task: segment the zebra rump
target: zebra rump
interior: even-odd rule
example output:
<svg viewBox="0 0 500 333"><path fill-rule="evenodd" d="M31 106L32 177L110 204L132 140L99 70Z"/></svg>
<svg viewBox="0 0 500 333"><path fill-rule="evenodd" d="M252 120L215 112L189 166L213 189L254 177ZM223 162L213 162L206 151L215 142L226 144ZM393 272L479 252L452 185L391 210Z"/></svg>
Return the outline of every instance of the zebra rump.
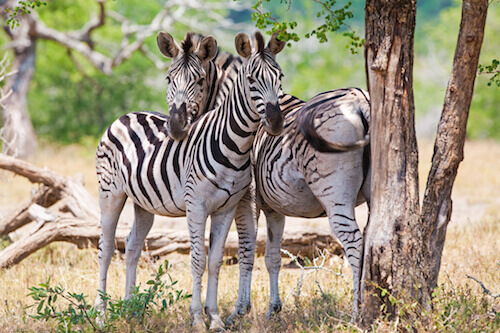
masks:
<svg viewBox="0 0 500 333"><path fill-rule="evenodd" d="M345 88L325 92L315 96L304 105L298 117L299 126L300 132L308 143L315 149L320 152L327 153L339 153L361 148L369 144L369 126L370 102L367 92L358 88ZM331 118L332 111L334 116L349 116L356 113L361 119L365 132L365 138L354 142L336 142L330 141L322 136L318 131L322 123L321 118L324 114L326 110Z"/></svg>

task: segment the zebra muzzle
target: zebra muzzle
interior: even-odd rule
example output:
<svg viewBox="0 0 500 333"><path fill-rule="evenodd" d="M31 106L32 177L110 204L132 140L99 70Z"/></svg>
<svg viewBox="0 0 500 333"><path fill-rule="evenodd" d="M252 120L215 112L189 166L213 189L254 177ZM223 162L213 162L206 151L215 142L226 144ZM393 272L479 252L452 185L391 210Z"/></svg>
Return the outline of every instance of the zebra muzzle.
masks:
<svg viewBox="0 0 500 333"><path fill-rule="evenodd" d="M180 140L184 139L187 135L190 125L188 121L186 103L182 103L178 109L174 104L170 111L170 117L169 122L167 127L168 127L169 136L175 140Z"/></svg>
<svg viewBox="0 0 500 333"><path fill-rule="evenodd" d="M267 103L266 106L265 113L264 128L268 134L273 136L281 134L283 129L284 119L279 103L275 104L271 103Z"/></svg>

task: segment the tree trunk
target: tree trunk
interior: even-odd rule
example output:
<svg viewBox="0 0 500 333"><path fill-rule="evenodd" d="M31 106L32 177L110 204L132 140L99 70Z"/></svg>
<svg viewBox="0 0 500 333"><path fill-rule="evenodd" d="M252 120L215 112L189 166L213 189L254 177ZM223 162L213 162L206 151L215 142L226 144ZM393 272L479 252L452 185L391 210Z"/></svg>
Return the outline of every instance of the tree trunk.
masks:
<svg viewBox="0 0 500 333"><path fill-rule="evenodd" d="M35 68L36 50L36 38L30 34L33 21L30 15L21 16L20 22L20 26L13 30L6 29L8 34L12 40L14 55L14 59L11 69L15 74L7 78L5 87L6 91L13 91L10 95L4 102L4 107L2 110L2 122L3 130L2 134L3 146L3 152L8 155L23 158L33 156L37 149L37 139L28 113L27 102L27 94Z"/></svg>
<svg viewBox="0 0 500 333"><path fill-rule="evenodd" d="M415 294L414 279L420 280L418 259L421 249L420 238L415 238L419 221L418 174L418 155L414 122L413 76L413 44L416 9L416 0L395 1L367 0L366 5L365 24L366 42L365 50L367 78L371 102L371 145L372 169L370 221L365 231L364 257L362 279L362 298L361 313L363 325L368 325L381 314L381 305L384 304L389 313L393 313L392 305L388 298L381 296L382 289L387 289L393 296L400 297L399 289Z"/></svg>
<svg viewBox="0 0 500 333"><path fill-rule="evenodd" d="M365 49L367 78L372 107L371 134L372 174L372 203L369 223L365 230L363 267L361 291L362 295L361 315L363 327L367 327L386 310L390 317L395 315L397 310L388 295L411 305L416 301L424 308L430 308L431 293L436 286L446 229L451 215L451 191L459 163L462 159L466 126L483 35L488 0L465 0L463 6L462 21L454 64L436 140L435 152L424 200L422 214L419 207L418 182L418 153L415 133L413 89L412 85L413 47L416 7L416 0L397 1L367 0L366 5L366 45Z"/></svg>
<svg viewBox="0 0 500 333"><path fill-rule="evenodd" d="M425 286L428 289L423 292L431 293L436 286L447 227L450 220L452 207L451 194L459 165L463 158L463 150L466 134L467 121L474 88L475 81L483 38L488 6L488 0L464 0L462 8L462 17L452 71L445 97L443 109L437 132L431 169L428 177L426 190L422 206L422 224L426 242L430 244L428 264L429 270Z"/></svg>

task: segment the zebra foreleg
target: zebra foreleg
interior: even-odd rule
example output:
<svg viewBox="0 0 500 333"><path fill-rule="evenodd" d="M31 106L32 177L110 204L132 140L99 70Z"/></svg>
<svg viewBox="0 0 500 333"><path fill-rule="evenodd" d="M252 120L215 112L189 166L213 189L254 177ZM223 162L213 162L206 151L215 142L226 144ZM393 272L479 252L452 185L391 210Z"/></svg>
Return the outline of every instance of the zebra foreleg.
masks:
<svg viewBox="0 0 500 333"><path fill-rule="evenodd" d="M226 319L226 325L231 326L236 318L249 312L251 308L251 300L250 302L252 273L254 262L257 231L257 224L259 212L256 207L251 188L247 192L237 205L235 216L235 220L237 228L239 244L238 252L239 256L239 266L240 272L238 296L234 312Z"/></svg>
<svg viewBox="0 0 500 333"><path fill-rule="evenodd" d="M206 220L208 216L205 209L200 209L201 203L191 205L194 207L187 207L186 215L191 244L191 270L193 278L192 297L190 307L190 313L193 319L193 328L196 330L205 330L205 325L203 320L203 316L201 298L201 288L202 278L206 265L205 234L205 230Z"/></svg>
<svg viewBox="0 0 500 333"><path fill-rule="evenodd" d="M265 261L270 280L270 292L269 309L266 315L267 318L282 310L282 303L279 294L279 274L281 267L281 254L280 250L284 228L285 216L267 208L264 212L266 216L267 228L267 237L265 257Z"/></svg>
<svg viewBox="0 0 500 333"><path fill-rule="evenodd" d="M336 207L328 211L329 222L333 232L340 241L344 249L353 274L353 294L352 317L353 322L357 320L359 309L359 292L361 267L360 264L361 256L363 248L363 242L362 235L358 227L354 217L354 204L350 208L342 209Z"/></svg>
<svg viewBox="0 0 500 333"><path fill-rule="evenodd" d="M224 249L225 243L229 229L235 213L235 208L231 209L231 210L223 212L219 212L212 214L211 219L210 238L208 260L208 273L207 294L205 307L205 311L211 321L210 330L224 330L224 324L219 316L217 304L218 281L220 269L223 259Z"/></svg>
<svg viewBox="0 0 500 333"><path fill-rule="evenodd" d="M125 299L129 299L135 286L136 280L137 264L141 254L144 241L153 224L154 218L154 214L148 212L139 206L134 204L135 216L134 223L131 231L126 240L126 276Z"/></svg>
<svg viewBox="0 0 500 333"><path fill-rule="evenodd" d="M101 297L101 293L105 295L107 286L107 273L115 248L115 233L119 217L126 199L126 194L116 195L111 195L109 191L104 194L100 193L99 201L101 213L101 236L99 242L98 256L100 269L99 276L99 283L98 294L96 298L95 305L96 308L101 315L105 314L106 306L106 300Z"/></svg>

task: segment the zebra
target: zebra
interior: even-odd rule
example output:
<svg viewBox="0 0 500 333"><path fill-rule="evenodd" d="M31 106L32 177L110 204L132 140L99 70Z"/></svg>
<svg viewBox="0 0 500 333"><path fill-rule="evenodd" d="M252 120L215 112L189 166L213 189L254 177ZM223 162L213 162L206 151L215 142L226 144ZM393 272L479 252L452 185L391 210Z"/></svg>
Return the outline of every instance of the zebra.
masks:
<svg viewBox="0 0 500 333"><path fill-rule="evenodd" d="M198 33L188 32L179 46L171 35L161 30L157 35L157 44L162 55L173 60L166 77L168 83L167 88L166 100L169 107L170 118L167 129L170 137L178 141L185 138L191 124L208 110L213 110L222 103L232 87L236 78L237 70L243 65L243 58L219 50L213 37L206 37Z"/></svg>
<svg viewBox="0 0 500 333"><path fill-rule="evenodd" d="M279 294L278 278L281 265L281 255L280 250L285 220L285 216L309 218L327 216L333 232L343 245L347 259L353 271L353 302L352 307L353 321L357 318L359 311L359 290L361 273L363 238L355 219L354 212L355 206L365 202L370 206L370 167L368 128L370 117L370 106L368 94L357 87L323 92L315 96L306 103L296 101L296 107L284 111L285 124L282 135L271 137L259 130L253 147L257 206L265 213L267 224L267 236L265 262L270 278L270 296L268 317L281 310L282 304ZM325 152L337 152L333 154Z"/></svg>
<svg viewBox="0 0 500 333"><path fill-rule="evenodd" d="M166 57L174 60L168 69L166 78L168 83L166 98L169 109L170 118L167 124L167 129L170 137L176 140L181 140L185 138L189 128L194 120L198 118L207 110L211 110L214 106L215 98L218 92L219 72L215 64L215 59L219 52L215 38L210 36L206 37L193 33L187 33L185 38L179 47L171 35L161 30L157 36L157 42L160 52ZM177 78L172 81L172 77Z"/></svg>
<svg viewBox="0 0 500 333"><path fill-rule="evenodd" d="M194 327L204 327L201 300L201 281L206 262L204 235L207 216L211 215L210 243L208 257L208 280L205 310L211 322L211 330L224 327L217 310L217 287L225 240L238 203L246 192L251 181L250 168L250 153L255 134L260 123L270 135L279 134L284 126L280 106L282 72L274 57L283 49L285 44L273 36L265 48L263 36L258 31L254 36L254 48L249 37L242 32L235 37L236 50L245 59L232 88L224 102L214 110L202 116L190 126L185 139L178 141L170 138L168 130L169 118L163 114L142 111L126 114L114 122L103 135L96 152L96 169L98 177L102 232L99 247L100 280L99 291L105 294L107 272L114 250L114 239L118 218L127 197L133 199L135 214L134 224L126 243L126 298L130 297L131 290L135 283L137 264L145 238L153 223L154 214L169 216L186 216L191 242L191 267L193 278L192 298L190 308ZM100 313L105 312L106 302L99 294L95 303ZM186 56L183 61L190 61Z"/></svg>
<svg viewBox="0 0 500 333"><path fill-rule="evenodd" d="M369 146L357 151L351 151L363 147L369 142L368 131L370 116L369 96L365 91L355 88L348 88L324 92L314 97L307 103L291 95L284 94L280 102L285 119L285 131L279 136L268 136L261 132L253 146L255 179L257 179L257 193L246 194L244 204L238 204L240 214L236 214L236 222L240 243L240 286L235 310L228 319L228 325L237 316L247 312L250 307L251 268L253 267L253 252L255 247L250 243L255 242L258 211L262 209L266 215L268 232L268 238L266 250L266 265L270 273L271 295L268 316L280 310L282 305L279 295L278 282L279 268L281 264L280 247L284 224L284 216L315 217L328 215L332 230L341 241L346 250L346 254L353 271L353 318L357 317L359 302L359 280L361 272L360 258L362 246L362 237L354 217L354 206L370 200L370 167ZM235 58L232 66L221 69L223 81L218 83L220 91L217 99L222 99L233 83L240 64ZM320 177L312 165L323 167L328 165L330 171ZM256 199L258 207L248 208L248 202ZM331 142L323 137L333 137ZM328 152L336 152L341 154L324 154ZM345 215L336 211L346 211ZM346 171L346 165L352 166ZM306 161L303 156L309 156Z"/></svg>

